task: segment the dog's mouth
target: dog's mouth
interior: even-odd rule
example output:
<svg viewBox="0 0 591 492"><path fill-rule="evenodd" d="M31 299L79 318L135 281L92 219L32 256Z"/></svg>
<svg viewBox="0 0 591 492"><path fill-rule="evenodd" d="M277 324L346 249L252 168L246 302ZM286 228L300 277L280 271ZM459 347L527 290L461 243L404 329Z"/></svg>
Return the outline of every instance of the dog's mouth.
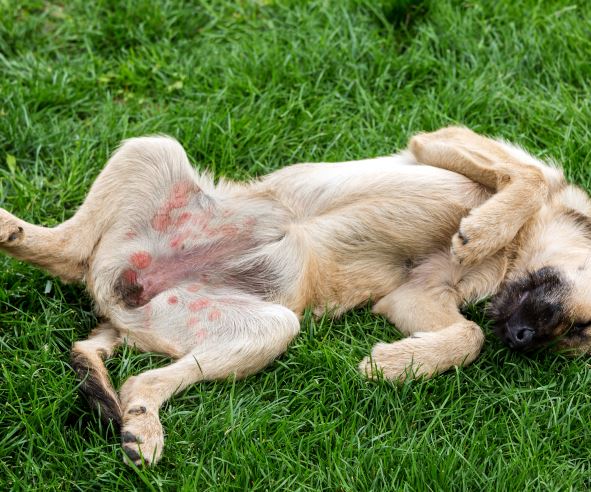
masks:
<svg viewBox="0 0 591 492"><path fill-rule="evenodd" d="M566 315L563 302L568 291L568 286L559 271L550 267L545 267L504 285L496 296L492 298L487 309L487 313L494 322L493 330L506 345L512 349L523 352L528 352L547 345L564 333L572 324Z"/></svg>

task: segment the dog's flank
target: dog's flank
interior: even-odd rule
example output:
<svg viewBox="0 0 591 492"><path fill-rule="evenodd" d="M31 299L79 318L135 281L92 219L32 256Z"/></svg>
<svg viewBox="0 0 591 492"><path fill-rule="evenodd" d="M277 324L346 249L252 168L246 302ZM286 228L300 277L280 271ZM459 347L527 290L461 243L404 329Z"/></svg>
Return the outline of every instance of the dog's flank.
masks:
<svg viewBox="0 0 591 492"><path fill-rule="evenodd" d="M32 225L0 209L0 248L67 280L85 282L99 314L108 320L72 348L72 365L92 406L98 407L102 417L121 423L125 458L137 464L158 462L165 442L157 411L165 400L195 382L252 375L280 355L299 331L299 318L306 308L335 315L373 300L375 312L385 315L408 338L392 343L379 343L359 367L365 374L399 381L412 376L430 376L474 361L485 339L481 327L461 316L461 304L495 294L491 309L501 339L523 351L557 337L568 350L589 350L591 340L591 282L589 220L591 205L585 193L566 183L560 170L543 164L519 148L454 127L412 138L409 151L393 156L354 162L292 165L252 183L238 184L223 180L216 184L207 173L196 173L179 143L163 136L127 140L112 157L92 187L83 205L70 220L52 229ZM116 395L103 362L123 341L145 351L155 351L176 359L173 364L129 378Z"/></svg>

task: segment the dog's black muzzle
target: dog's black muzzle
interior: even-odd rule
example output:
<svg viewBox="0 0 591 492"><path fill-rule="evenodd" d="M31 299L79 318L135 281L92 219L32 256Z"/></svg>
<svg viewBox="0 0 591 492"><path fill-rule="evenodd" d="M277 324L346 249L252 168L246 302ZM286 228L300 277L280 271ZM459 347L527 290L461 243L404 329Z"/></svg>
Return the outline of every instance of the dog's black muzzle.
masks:
<svg viewBox="0 0 591 492"><path fill-rule="evenodd" d="M502 287L498 294L492 299L487 312L495 322L495 331L504 343L512 349L520 351L528 351L546 344L560 335L561 328L565 325L565 315L563 305L563 301L568 291L567 285L558 271L550 267L546 267L525 276Z"/></svg>

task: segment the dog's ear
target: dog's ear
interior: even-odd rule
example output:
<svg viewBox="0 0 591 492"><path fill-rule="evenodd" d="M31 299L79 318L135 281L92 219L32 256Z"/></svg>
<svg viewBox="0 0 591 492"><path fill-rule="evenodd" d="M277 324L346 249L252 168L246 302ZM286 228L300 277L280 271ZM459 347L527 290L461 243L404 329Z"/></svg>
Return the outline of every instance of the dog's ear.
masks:
<svg viewBox="0 0 591 492"><path fill-rule="evenodd" d="M448 127L434 132L417 134L409 141L409 149L419 162L459 173L493 190L499 189L508 178L503 175L499 165L508 164L516 160L506 150L502 143L479 135L466 128L460 127Z"/></svg>

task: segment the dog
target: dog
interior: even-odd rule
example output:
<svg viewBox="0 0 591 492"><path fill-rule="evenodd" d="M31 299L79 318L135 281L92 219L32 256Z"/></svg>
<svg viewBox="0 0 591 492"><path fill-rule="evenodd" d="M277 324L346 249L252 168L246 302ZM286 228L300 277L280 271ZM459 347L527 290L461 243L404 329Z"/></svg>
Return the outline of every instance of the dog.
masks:
<svg viewBox="0 0 591 492"><path fill-rule="evenodd" d="M208 173L195 171L178 141L162 136L127 139L111 157L75 216L53 229L32 225L0 209L0 248L9 255L37 266L67 282L83 282L91 295L101 322L86 340L73 344L71 364L80 379L80 390L104 420L120 425L124 459L137 465L157 463L165 444L158 412L162 403L195 382L247 376L260 370L284 352L299 331L299 320L306 308L335 316L372 301L374 312L385 316L407 338L391 343L378 343L359 367L370 378L383 377L395 381L438 374L455 366L467 366L478 356L484 341L483 329L460 314L462 304L492 296L489 311L500 337L513 349L528 350L551 342L570 351L587 352L591 346L591 202L582 190L566 182L559 167L539 161L520 148L500 140L488 139L464 128L452 127L412 137L407 150L396 155L352 162L291 165L250 183L215 182ZM116 394L103 363L123 343L172 357L173 364L128 378Z"/></svg>

